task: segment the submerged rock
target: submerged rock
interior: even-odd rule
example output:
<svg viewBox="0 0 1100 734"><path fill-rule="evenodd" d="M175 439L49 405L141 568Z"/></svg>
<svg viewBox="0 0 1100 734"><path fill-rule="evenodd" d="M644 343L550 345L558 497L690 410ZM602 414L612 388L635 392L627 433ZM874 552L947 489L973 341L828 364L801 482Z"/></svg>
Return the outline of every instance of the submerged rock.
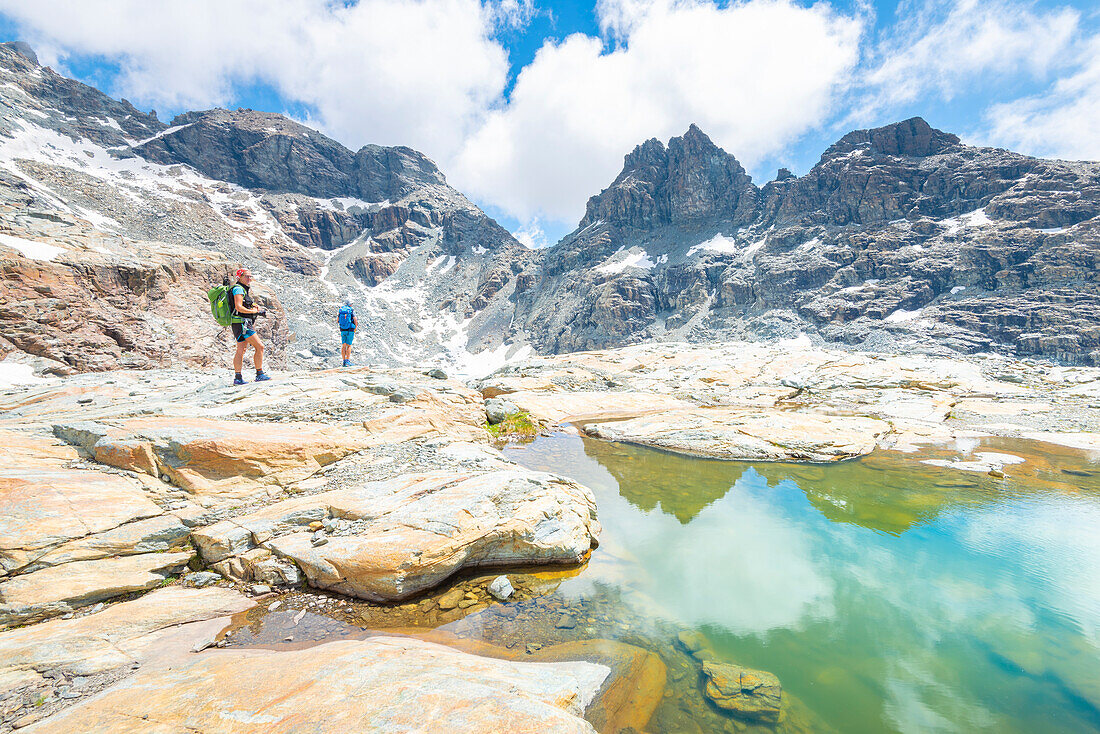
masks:
<svg viewBox="0 0 1100 734"><path fill-rule="evenodd" d="M782 700L782 689L778 678L772 674L735 665L705 661L702 666L707 680L704 693L716 706L730 711L741 718L778 723Z"/></svg>
<svg viewBox="0 0 1100 734"><path fill-rule="evenodd" d="M488 593L494 598L500 601L506 600L513 595L514 589L507 576L502 575L495 578L488 586Z"/></svg>

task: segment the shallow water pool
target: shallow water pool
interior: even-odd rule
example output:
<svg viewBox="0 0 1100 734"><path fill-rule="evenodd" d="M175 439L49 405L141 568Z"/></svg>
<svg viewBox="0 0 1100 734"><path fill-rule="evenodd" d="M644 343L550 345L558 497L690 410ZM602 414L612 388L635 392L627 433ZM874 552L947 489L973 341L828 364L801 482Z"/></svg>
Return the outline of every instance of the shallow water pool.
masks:
<svg viewBox="0 0 1100 734"><path fill-rule="evenodd" d="M1035 442L992 440L910 454L882 453L830 466L710 461L561 434L505 449L510 459L528 467L561 473L594 488L604 534L588 565L547 592L561 600L542 620L547 627L562 609L586 622L568 631L644 644L669 664L668 687L647 729L654 732L745 730L745 725L707 704L691 660L673 641L677 629L702 631L720 659L776 674L793 705L779 730L862 732L1100 732L1100 462L1081 453ZM961 468L984 454L1002 455L1004 478ZM458 625L463 635L479 635L476 614ZM498 643L499 631L485 623L484 637Z"/></svg>

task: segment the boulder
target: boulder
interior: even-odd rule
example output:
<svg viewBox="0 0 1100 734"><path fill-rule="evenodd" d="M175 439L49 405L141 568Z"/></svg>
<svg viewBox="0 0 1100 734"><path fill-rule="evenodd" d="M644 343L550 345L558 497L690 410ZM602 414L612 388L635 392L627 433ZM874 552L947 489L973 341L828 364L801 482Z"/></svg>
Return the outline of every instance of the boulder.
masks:
<svg viewBox="0 0 1100 734"><path fill-rule="evenodd" d="M200 588L213 585L222 579L222 576L216 573L204 571L188 573L184 575L181 580L184 586Z"/></svg>
<svg viewBox="0 0 1100 734"><path fill-rule="evenodd" d="M350 488L287 500L195 532L192 536L205 561L216 562L261 546L300 567L310 585L372 600L402 599L436 585L463 568L498 565L581 562L596 543L599 532L593 495L587 488L557 476L513 467L486 472L440 471L403 475ZM331 516L350 521L348 532L331 535L325 545L313 546L309 523Z"/></svg>
<svg viewBox="0 0 1100 734"><path fill-rule="evenodd" d="M489 594L495 599L502 601L506 600L513 595L514 589L507 576L502 575L497 577L489 584L488 589Z"/></svg>
<svg viewBox="0 0 1100 734"><path fill-rule="evenodd" d="M771 673L749 669L736 665L704 661L702 665L706 679L705 694L717 707L730 711L740 718L776 723L780 716L782 700L782 690L779 680Z"/></svg>
<svg viewBox="0 0 1100 734"><path fill-rule="evenodd" d="M485 408L488 423L494 425L498 424L511 417L517 415L521 412L519 407L510 401L499 398L492 398L485 401Z"/></svg>

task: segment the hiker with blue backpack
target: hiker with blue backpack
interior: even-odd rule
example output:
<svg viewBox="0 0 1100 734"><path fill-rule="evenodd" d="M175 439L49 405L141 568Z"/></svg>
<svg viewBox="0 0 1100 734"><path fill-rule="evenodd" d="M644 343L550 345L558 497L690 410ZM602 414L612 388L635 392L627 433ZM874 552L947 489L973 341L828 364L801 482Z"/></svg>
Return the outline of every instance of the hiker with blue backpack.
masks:
<svg viewBox="0 0 1100 734"><path fill-rule="evenodd" d="M231 327L236 343L236 351L233 362L235 374L233 385L245 385L242 375L244 353L250 344L254 350L255 381L258 382L272 379L263 370L263 356L264 348L254 328L255 319L266 314L266 310L256 307L249 294L249 287L252 280L251 272L246 268L241 268L236 271L236 283L229 285L228 277L223 285L212 288L207 293L213 316L219 325Z"/></svg>
<svg viewBox="0 0 1100 734"><path fill-rule="evenodd" d="M339 311L338 316L338 323L341 334L341 353L344 367L352 366L350 358L355 331L358 324L350 297Z"/></svg>

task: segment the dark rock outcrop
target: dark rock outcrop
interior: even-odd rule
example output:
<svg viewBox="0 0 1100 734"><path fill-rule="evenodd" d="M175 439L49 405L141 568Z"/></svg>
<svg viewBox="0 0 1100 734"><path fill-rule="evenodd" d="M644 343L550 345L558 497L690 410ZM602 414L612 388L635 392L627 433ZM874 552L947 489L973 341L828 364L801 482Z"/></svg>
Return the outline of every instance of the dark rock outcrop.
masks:
<svg viewBox="0 0 1100 734"><path fill-rule="evenodd" d="M608 189L590 199L579 226L583 228L597 222L605 222L613 226L647 229L660 226L684 224L709 218L748 221L756 208L758 191L740 163L732 156L718 148L697 126L692 125L683 137L671 139L667 148L655 139L648 140L626 156L623 170Z"/></svg>
<svg viewBox="0 0 1100 734"><path fill-rule="evenodd" d="M244 187L277 193L296 193L320 198L353 197L369 202L399 199L425 186L446 186L446 181L434 163L418 152L405 147L389 148L372 145L354 153L335 141L281 115L242 109L234 111L216 109L183 114L173 119L170 127L156 138L132 147L135 154L162 164L184 163L212 178L234 183Z"/></svg>

